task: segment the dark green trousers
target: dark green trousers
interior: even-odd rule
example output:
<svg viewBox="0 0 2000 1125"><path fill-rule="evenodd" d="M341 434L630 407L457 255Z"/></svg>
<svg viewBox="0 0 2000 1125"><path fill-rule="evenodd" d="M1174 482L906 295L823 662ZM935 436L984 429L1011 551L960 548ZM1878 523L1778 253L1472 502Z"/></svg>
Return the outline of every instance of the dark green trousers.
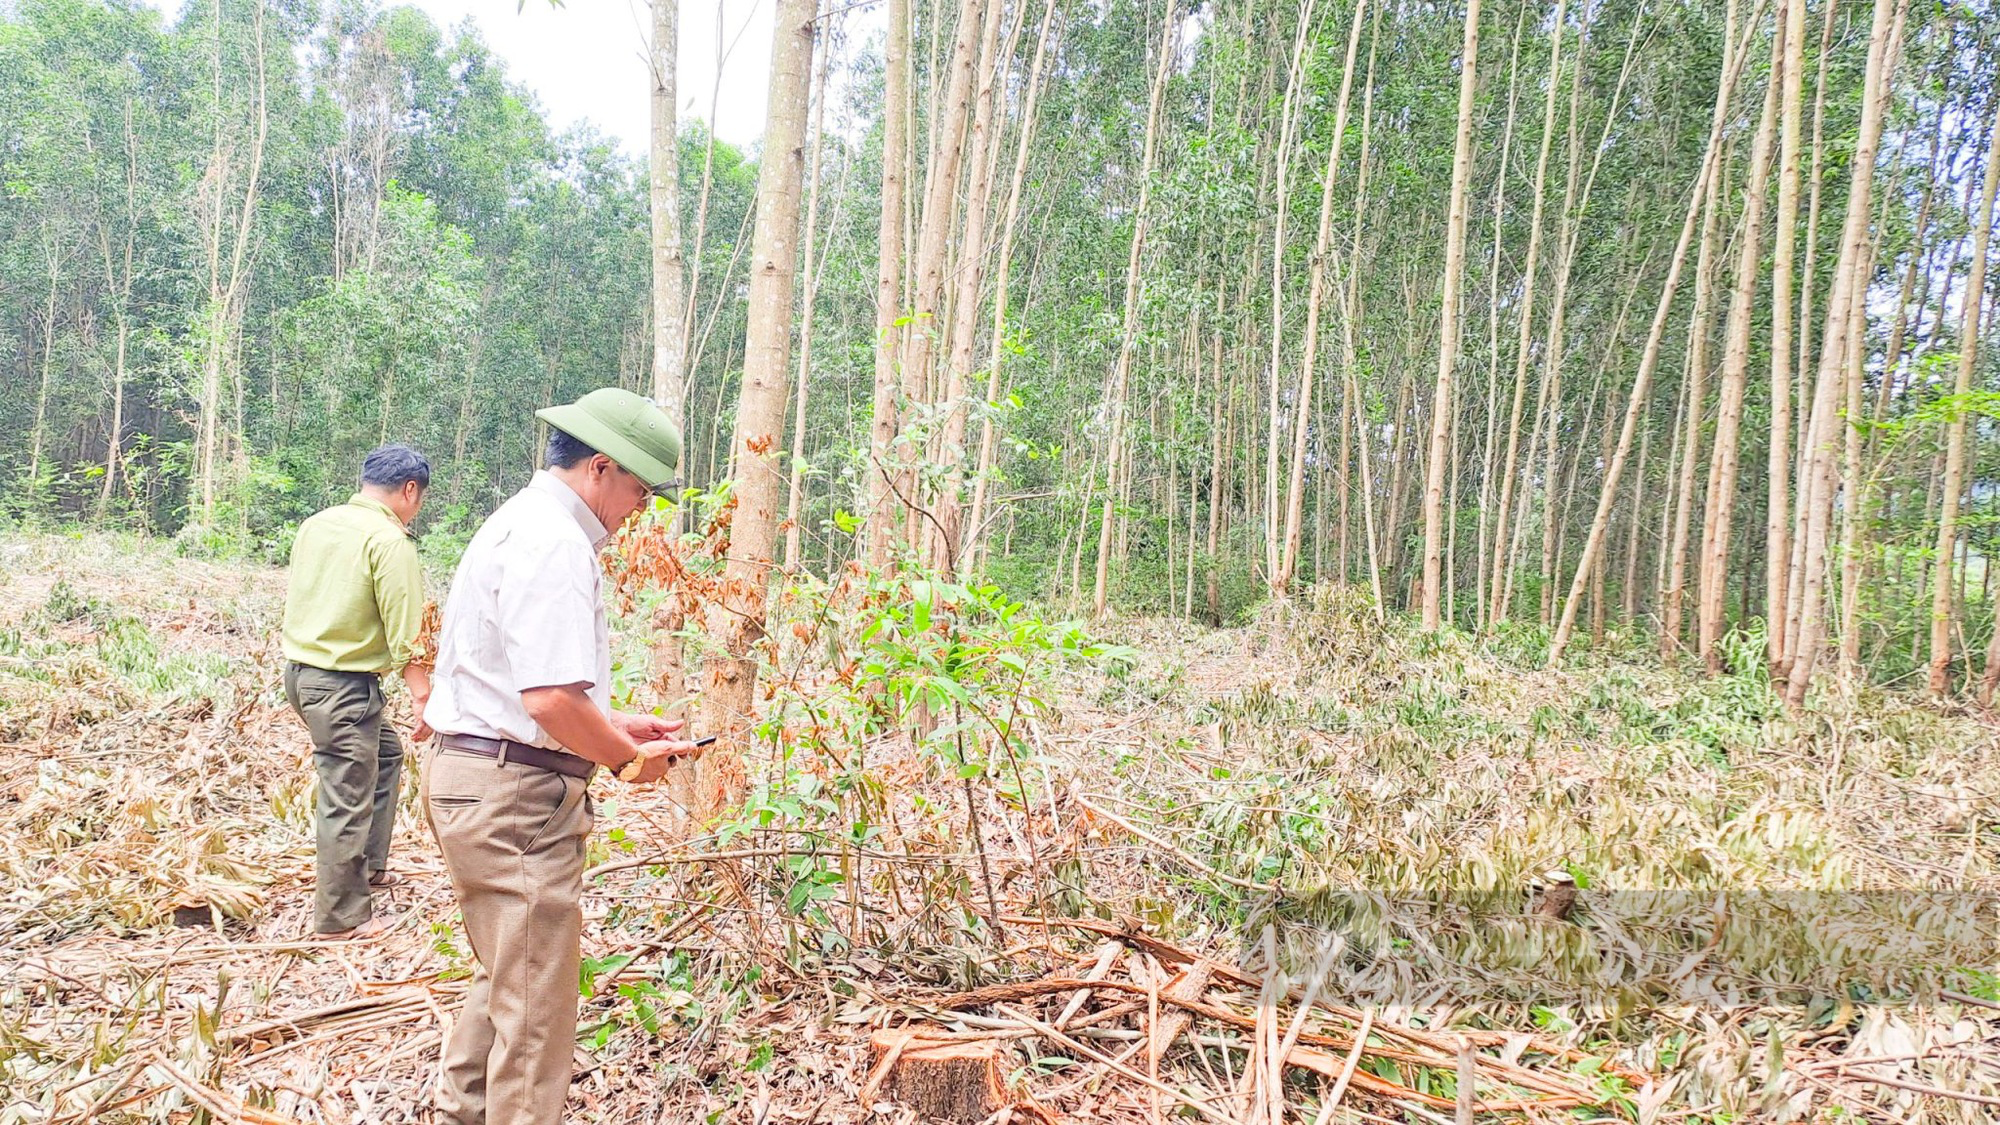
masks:
<svg viewBox="0 0 2000 1125"><path fill-rule="evenodd" d="M369 877L386 869L399 794L404 751L393 725L386 719L380 678L377 674L330 671L294 662L287 665L283 683L288 702L303 719L312 737L317 775L315 932L340 932L364 924L373 913Z"/></svg>

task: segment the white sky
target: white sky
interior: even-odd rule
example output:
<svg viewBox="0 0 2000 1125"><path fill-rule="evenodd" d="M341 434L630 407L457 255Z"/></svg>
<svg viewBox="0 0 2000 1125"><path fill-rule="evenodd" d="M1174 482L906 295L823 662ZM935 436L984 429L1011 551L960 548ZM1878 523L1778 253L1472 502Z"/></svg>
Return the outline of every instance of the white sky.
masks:
<svg viewBox="0 0 2000 1125"><path fill-rule="evenodd" d="M548 0L500 0L406 0L448 31L470 17L496 55L505 61L509 79L533 91L557 131L587 120L633 155L643 157L648 150L650 81L644 57L652 17L645 0L567 0L558 8ZM717 136L737 145L749 145L761 135L764 124L774 0L682 0L677 90L682 119L709 119L713 102ZM723 27L720 93L717 97L718 23ZM181 0L149 0L164 10L178 10Z"/></svg>
<svg viewBox="0 0 2000 1125"><path fill-rule="evenodd" d="M409 1L443 27L451 29L470 16L493 51L506 62L510 78L536 92L552 124L559 129L587 120L622 143L627 153L643 157L648 147L650 81L644 57L652 14L644 0L567 0L561 8L543 0L417 0ZM684 0L681 9L678 86L680 117L708 120L714 102L716 135L740 146L753 141L763 133L774 0ZM716 97L718 21L723 31L720 97Z"/></svg>

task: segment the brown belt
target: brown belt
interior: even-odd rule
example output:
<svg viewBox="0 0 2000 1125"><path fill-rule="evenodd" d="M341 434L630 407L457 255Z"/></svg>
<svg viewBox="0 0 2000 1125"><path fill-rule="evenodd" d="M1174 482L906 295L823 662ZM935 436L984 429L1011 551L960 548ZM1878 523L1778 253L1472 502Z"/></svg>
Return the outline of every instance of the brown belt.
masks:
<svg viewBox="0 0 2000 1125"><path fill-rule="evenodd" d="M588 779L597 768L596 764L569 753L552 751L515 741L460 734L441 734L438 741L443 748L535 767L574 777Z"/></svg>

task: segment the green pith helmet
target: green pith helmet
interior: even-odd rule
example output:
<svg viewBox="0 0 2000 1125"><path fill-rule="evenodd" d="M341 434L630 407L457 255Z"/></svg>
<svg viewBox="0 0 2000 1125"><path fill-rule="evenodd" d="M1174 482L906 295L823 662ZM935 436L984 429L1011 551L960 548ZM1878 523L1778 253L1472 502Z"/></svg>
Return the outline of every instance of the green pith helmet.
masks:
<svg viewBox="0 0 2000 1125"><path fill-rule="evenodd" d="M641 479L649 488L659 489L672 484L682 448L682 437L668 417L649 399L617 387L595 389L575 402L539 410L537 417L610 458L614 462Z"/></svg>

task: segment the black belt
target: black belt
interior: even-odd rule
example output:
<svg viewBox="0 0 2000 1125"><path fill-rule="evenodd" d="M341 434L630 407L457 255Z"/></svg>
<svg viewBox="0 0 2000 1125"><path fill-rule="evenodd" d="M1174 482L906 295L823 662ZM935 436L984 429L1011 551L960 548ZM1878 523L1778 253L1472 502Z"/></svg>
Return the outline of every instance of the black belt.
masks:
<svg viewBox="0 0 2000 1125"><path fill-rule="evenodd" d="M438 741L443 748L540 768L573 777L589 779L597 768L596 764L569 753L553 751L506 739L494 739L462 734L441 734Z"/></svg>

